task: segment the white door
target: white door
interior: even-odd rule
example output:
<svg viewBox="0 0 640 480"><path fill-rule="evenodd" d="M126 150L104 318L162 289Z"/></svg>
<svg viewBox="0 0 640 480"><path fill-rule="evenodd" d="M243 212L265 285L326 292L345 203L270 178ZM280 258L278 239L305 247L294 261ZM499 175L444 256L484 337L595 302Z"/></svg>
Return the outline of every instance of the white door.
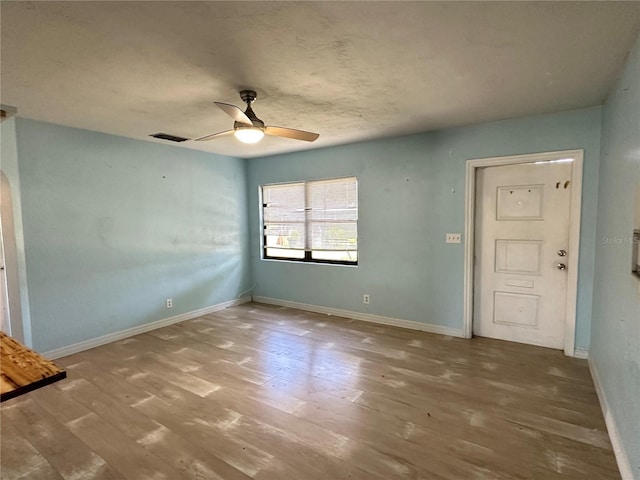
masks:
<svg viewBox="0 0 640 480"><path fill-rule="evenodd" d="M567 270L578 266L568 264L572 162L541 162L534 163L481 168L477 169L476 188L474 310L473 328L476 335L560 349L564 348L564 338L567 292Z"/></svg>
<svg viewBox="0 0 640 480"><path fill-rule="evenodd" d="M8 302L5 261L3 244L2 229L0 224L0 317L0 330L8 335L11 335L10 321L8 307Z"/></svg>

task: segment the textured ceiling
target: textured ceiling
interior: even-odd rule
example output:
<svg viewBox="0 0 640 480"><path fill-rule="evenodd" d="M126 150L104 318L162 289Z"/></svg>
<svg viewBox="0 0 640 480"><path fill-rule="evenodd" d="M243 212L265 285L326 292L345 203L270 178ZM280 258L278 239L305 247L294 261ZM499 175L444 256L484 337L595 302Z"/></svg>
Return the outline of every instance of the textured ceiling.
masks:
<svg viewBox="0 0 640 480"><path fill-rule="evenodd" d="M259 93L253 109L266 124L319 132L321 138L313 143L268 137L256 145L243 145L232 137L205 142L183 142L183 147L242 157L252 157L595 105L602 103L620 70L639 30L640 2L148 2L23 2L1 1L0 102L18 107L18 116L141 139L157 131L192 138L231 128L233 121L211 103L215 100L242 106L237 90L250 87Z"/></svg>

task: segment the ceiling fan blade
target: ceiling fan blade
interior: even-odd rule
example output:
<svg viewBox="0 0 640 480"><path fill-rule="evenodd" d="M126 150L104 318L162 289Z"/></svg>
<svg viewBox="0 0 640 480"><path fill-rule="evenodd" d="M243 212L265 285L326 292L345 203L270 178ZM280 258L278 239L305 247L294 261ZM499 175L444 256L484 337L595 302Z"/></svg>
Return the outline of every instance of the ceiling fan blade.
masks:
<svg viewBox="0 0 640 480"><path fill-rule="evenodd" d="M218 102L213 102L221 109L237 122L249 125L253 125L251 119L238 107L234 105Z"/></svg>
<svg viewBox="0 0 640 480"><path fill-rule="evenodd" d="M283 137L311 142L315 141L319 136L319 134L295 129L280 127L270 126L265 127L265 134L274 136Z"/></svg>
<svg viewBox="0 0 640 480"><path fill-rule="evenodd" d="M216 138L228 135L233 133L235 131L233 130L230 130L226 131L220 132L205 136L195 139L195 141L205 141L212 140Z"/></svg>

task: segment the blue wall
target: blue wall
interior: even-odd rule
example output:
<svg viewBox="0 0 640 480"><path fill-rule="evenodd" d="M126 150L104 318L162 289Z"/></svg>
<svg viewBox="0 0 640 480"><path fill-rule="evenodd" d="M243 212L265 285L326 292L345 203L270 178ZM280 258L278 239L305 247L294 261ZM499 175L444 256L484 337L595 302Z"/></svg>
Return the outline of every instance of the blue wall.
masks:
<svg viewBox="0 0 640 480"><path fill-rule="evenodd" d="M246 161L168 146L26 120L17 119L17 136L33 345L38 351L47 351L172 316L234 299L251 285L248 255ZM174 309L165 309L166 298L173 298Z"/></svg>
<svg viewBox="0 0 640 480"><path fill-rule="evenodd" d="M618 428L635 478L640 479L640 279L630 274L632 229L640 227L640 38L627 61L624 73L605 105L603 112L602 145L598 212L595 286L593 302L592 334L590 356L602 383L609 407Z"/></svg>
<svg viewBox="0 0 640 480"><path fill-rule="evenodd" d="M585 149L579 292L576 346L586 348L589 344L594 257L598 172L600 149L600 107L512 120L396 138L248 160L249 209L252 261L256 295L422 322L459 329L463 327L463 245L444 244L445 233L464 231L464 208L465 164L468 159L570 149ZM261 260L258 191L260 184L351 175L359 177L359 265L355 267L287 263ZM371 305L362 305L363 293L371 294Z"/></svg>

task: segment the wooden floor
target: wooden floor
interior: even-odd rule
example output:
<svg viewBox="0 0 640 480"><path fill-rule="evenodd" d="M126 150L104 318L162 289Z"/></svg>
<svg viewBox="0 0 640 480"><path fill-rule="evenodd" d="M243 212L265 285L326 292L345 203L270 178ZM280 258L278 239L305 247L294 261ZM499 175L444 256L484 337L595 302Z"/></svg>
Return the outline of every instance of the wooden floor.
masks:
<svg viewBox="0 0 640 480"><path fill-rule="evenodd" d="M487 479L620 479L587 364L552 350L480 338L464 340L282 308L249 303L57 360L68 372L67 379L4 403L1 408L1 479L129 479L133 480L222 479L294 480Z"/></svg>

